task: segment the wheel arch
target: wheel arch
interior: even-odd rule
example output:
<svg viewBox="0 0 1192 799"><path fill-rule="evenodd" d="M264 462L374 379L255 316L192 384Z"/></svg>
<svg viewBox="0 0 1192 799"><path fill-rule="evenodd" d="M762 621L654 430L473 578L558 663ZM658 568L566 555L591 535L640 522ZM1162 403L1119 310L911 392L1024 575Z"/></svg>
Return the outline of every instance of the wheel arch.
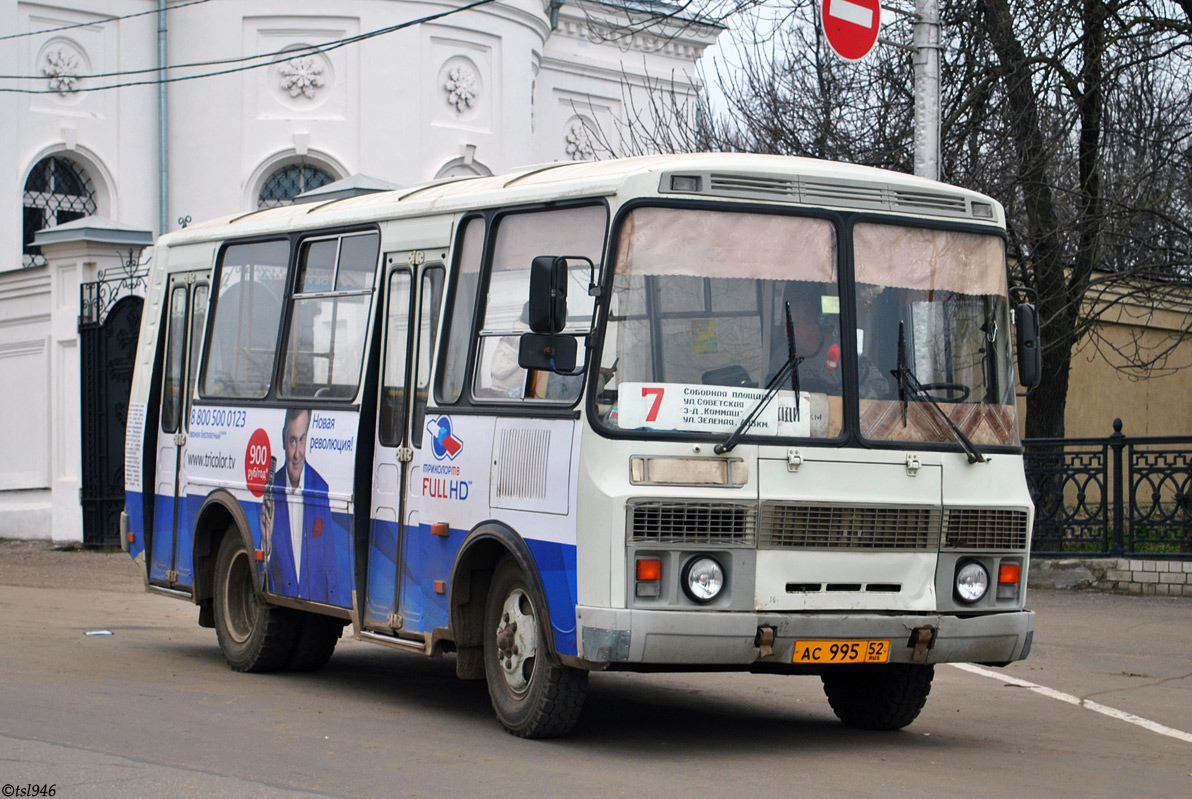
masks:
<svg viewBox="0 0 1192 799"><path fill-rule="evenodd" d="M249 554L256 551L247 516L240 502L228 490L216 489L205 498L198 512L194 533L193 549L194 579L193 600L197 605L210 601L213 595L215 560L224 536L228 534L240 535ZM260 586L260 562L251 557L254 571L255 585Z"/></svg>
<svg viewBox="0 0 1192 799"><path fill-rule="evenodd" d="M488 521L476 526L465 538L456 557L451 576L448 607L450 629L458 652L463 653L483 646L483 625L486 600L493 573L501 557L508 555L515 561L524 576L534 602L542 611L544 621L542 625L548 656L556 665L560 662L556 647L549 602L534 559L527 544L517 532L500 522ZM469 659L461 656L461 661Z"/></svg>

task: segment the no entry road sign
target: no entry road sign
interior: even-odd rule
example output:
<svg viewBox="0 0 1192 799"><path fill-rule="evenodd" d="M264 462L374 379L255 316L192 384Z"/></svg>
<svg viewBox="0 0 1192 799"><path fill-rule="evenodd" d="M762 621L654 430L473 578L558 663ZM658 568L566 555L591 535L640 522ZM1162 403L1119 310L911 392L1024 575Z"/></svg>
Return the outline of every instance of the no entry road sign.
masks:
<svg viewBox="0 0 1192 799"><path fill-rule="evenodd" d="M821 23L830 47L842 58L849 61L856 61L868 54L876 42L880 24L880 0L821 0Z"/></svg>

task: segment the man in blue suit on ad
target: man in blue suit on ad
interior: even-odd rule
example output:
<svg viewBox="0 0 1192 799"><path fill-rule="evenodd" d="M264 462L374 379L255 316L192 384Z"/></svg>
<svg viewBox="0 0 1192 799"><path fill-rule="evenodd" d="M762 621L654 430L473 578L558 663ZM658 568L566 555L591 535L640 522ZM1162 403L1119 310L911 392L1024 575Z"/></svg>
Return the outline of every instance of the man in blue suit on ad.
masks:
<svg viewBox="0 0 1192 799"><path fill-rule="evenodd" d="M350 607L351 577L349 565L347 532L333 522L328 497L328 484L306 460L307 437L312 413L307 409L289 409L286 413L282 437L286 462L274 475L273 484L262 505L261 521L262 539L267 542L269 590L275 594Z"/></svg>

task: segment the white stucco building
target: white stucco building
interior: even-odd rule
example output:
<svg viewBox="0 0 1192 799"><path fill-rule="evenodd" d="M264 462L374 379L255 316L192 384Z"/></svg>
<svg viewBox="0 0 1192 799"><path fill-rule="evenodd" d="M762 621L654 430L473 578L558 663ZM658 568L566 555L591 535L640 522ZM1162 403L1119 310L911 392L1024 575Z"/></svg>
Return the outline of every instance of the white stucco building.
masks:
<svg viewBox="0 0 1192 799"><path fill-rule="evenodd" d="M406 186L441 176L496 173L521 164L606 157L618 148L633 107L647 108L649 86L660 81L690 93L698 61L720 29L681 18L663 19L673 9L647 0L492 0L342 0L333 4L308 0L53 0L49 2L0 2L0 187L12 203L0 219L0 536L83 541L80 470L80 399L93 389L80 370L79 320L95 297L80 298L80 285L115 274L155 236L184 222L291 201L297 193L349 178L348 186Z"/></svg>

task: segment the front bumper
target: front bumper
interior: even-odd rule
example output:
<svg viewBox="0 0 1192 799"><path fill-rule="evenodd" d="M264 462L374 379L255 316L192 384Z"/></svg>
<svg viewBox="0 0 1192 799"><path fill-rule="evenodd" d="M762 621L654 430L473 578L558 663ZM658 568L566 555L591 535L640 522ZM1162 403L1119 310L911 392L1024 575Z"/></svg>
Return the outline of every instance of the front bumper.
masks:
<svg viewBox="0 0 1192 799"><path fill-rule="evenodd" d="M964 662L1003 664L1027 657L1034 631L1035 613L1027 610L963 617L952 614L931 613L819 612L814 614L663 611L597 608L581 606L576 609L581 658L593 664L620 664L746 667L758 665L791 665L794 643L801 639L889 639L891 663L931 663ZM931 643L916 653L916 630L932 629ZM773 628L773 640L767 653L758 636L761 628Z"/></svg>

